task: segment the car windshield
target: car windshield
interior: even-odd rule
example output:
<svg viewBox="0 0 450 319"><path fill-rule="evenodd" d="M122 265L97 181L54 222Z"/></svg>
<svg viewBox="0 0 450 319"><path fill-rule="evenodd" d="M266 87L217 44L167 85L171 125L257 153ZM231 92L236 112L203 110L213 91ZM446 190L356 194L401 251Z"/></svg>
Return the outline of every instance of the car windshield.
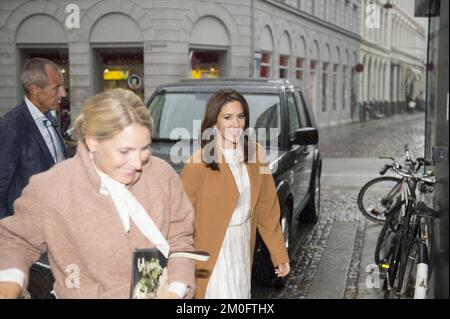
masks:
<svg viewBox="0 0 450 319"><path fill-rule="evenodd" d="M154 121L154 125L153 140L178 140L183 139L198 140L201 124L208 99L213 93L178 93L164 92L157 95L152 101L149 107ZM280 130L280 99L279 95L273 94L243 94L247 101L249 106L250 118L250 127L254 129L257 138L259 142L268 146L274 146L275 140L278 141Z"/></svg>

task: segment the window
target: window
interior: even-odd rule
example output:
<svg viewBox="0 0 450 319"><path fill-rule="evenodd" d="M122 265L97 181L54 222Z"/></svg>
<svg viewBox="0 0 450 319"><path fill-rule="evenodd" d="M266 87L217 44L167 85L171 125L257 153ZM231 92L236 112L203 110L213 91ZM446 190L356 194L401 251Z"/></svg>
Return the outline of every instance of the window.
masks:
<svg viewBox="0 0 450 319"><path fill-rule="evenodd" d="M359 6L354 5L353 8L353 14L352 16L356 18L352 19L352 31L356 33L358 33L359 22L357 17L359 16L358 7ZM385 36L387 31L384 31L383 34Z"/></svg>
<svg viewBox="0 0 450 319"><path fill-rule="evenodd" d="M302 92L299 92L299 99L300 97L298 104L300 106L299 109L300 113L301 125L304 127L312 127L312 122L310 116L313 114L309 114L306 105L307 105L305 99L305 98Z"/></svg>
<svg viewBox="0 0 450 319"><path fill-rule="evenodd" d="M350 16L349 7L350 9L350 2L347 0L345 0L344 9L344 27L345 29L349 29L349 25L351 25L353 20Z"/></svg>
<svg viewBox="0 0 450 319"><path fill-rule="evenodd" d="M296 61L296 79L301 80L303 80L304 70L304 58L297 58Z"/></svg>
<svg viewBox="0 0 450 319"><path fill-rule="evenodd" d="M289 127L289 138L291 141L294 137L294 134L296 130L300 128L300 124L298 111L296 102L293 93L288 93L287 98L288 107Z"/></svg>
<svg viewBox="0 0 450 319"><path fill-rule="evenodd" d="M327 111L327 105L328 101L327 97L328 89L327 85L328 83L328 63L323 63L323 67L322 86L322 111L325 112Z"/></svg>
<svg viewBox="0 0 450 319"><path fill-rule="evenodd" d="M271 61L271 54L268 52L262 52L261 61L260 77L266 78L270 77Z"/></svg>
<svg viewBox="0 0 450 319"><path fill-rule="evenodd" d="M332 104L333 102L333 110L336 110L337 108L338 90L338 82L337 84L338 78L338 66L339 65L335 64L333 66L333 81L332 85L333 99Z"/></svg>
<svg viewBox="0 0 450 319"><path fill-rule="evenodd" d="M279 77L282 78L288 78L288 77L289 57L285 55L280 55L279 64Z"/></svg>
<svg viewBox="0 0 450 319"><path fill-rule="evenodd" d="M336 8L337 10L337 5L336 0L333 0L331 4L330 17L330 22L336 24L337 17L337 13Z"/></svg>
<svg viewBox="0 0 450 319"><path fill-rule="evenodd" d="M348 67L346 66L343 67L342 78L342 108L344 111L346 107L347 95L347 86L346 88L347 80L347 73Z"/></svg>
<svg viewBox="0 0 450 319"><path fill-rule="evenodd" d="M223 70L225 67L226 55L226 51L200 50L191 50L189 55L191 63L191 78L195 79L208 78L217 78L224 74Z"/></svg>
<svg viewBox="0 0 450 319"><path fill-rule="evenodd" d="M204 116L206 105L212 93L182 92L162 92L154 97L149 106L150 112L154 122L152 138L157 139L187 139L198 140L201 123ZM244 98L248 101L250 116L250 127L254 129L257 136L257 141L269 147L274 147L274 145L281 145L279 140L281 129L280 102L280 98L279 94L244 94Z"/></svg>
<svg viewBox="0 0 450 319"><path fill-rule="evenodd" d="M144 57L143 48L135 47L128 48L95 48L94 51L96 62L94 85L94 92L96 93L110 89L119 88L130 89L144 100Z"/></svg>
<svg viewBox="0 0 450 319"><path fill-rule="evenodd" d="M311 61L310 66L309 85L309 98L311 102L313 107L315 107L316 87L316 67L317 61Z"/></svg>

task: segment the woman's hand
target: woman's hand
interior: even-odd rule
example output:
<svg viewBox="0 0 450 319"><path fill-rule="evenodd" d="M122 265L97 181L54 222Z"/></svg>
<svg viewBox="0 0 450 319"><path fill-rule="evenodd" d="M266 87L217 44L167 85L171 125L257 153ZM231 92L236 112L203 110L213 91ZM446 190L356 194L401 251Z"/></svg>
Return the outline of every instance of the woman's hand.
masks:
<svg viewBox="0 0 450 319"><path fill-rule="evenodd" d="M278 277L284 277L289 274L290 270L290 266L288 261L287 263L283 263L276 266L275 273Z"/></svg>
<svg viewBox="0 0 450 319"><path fill-rule="evenodd" d="M19 284L15 282L6 281L4 282L0 282L0 299L16 299L20 297L22 293L22 288Z"/></svg>

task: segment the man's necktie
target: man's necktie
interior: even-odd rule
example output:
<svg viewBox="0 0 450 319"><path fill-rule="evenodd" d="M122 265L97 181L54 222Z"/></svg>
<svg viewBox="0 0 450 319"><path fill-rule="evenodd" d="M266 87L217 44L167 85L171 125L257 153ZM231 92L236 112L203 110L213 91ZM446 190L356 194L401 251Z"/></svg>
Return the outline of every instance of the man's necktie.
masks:
<svg viewBox="0 0 450 319"><path fill-rule="evenodd" d="M60 162L60 161L64 160L63 145L60 137L56 129L55 119L51 113L52 112L47 112L45 115L46 119L43 122L43 123L47 130L49 134L52 144L52 148L51 152L54 159L56 163Z"/></svg>

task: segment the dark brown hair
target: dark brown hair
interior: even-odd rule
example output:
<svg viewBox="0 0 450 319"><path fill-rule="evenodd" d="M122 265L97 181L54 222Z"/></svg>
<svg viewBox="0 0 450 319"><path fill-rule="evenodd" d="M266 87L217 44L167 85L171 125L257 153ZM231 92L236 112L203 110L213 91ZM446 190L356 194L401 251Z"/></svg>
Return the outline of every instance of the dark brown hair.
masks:
<svg viewBox="0 0 450 319"><path fill-rule="evenodd" d="M200 137L202 151L202 155L207 167L219 171L219 167L214 149L213 147L210 152L206 152L205 146L212 142L216 136L203 136L205 131L213 127L217 123L219 114L225 104L235 101L239 102L242 105L245 118L245 124L243 136L244 142L244 160L246 164L249 158L248 149L248 136L246 131L249 127L249 108L246 99L238 92L232 89L226 88L218 91L213 94L208 101L204 117L202 121Z"/></svg>

